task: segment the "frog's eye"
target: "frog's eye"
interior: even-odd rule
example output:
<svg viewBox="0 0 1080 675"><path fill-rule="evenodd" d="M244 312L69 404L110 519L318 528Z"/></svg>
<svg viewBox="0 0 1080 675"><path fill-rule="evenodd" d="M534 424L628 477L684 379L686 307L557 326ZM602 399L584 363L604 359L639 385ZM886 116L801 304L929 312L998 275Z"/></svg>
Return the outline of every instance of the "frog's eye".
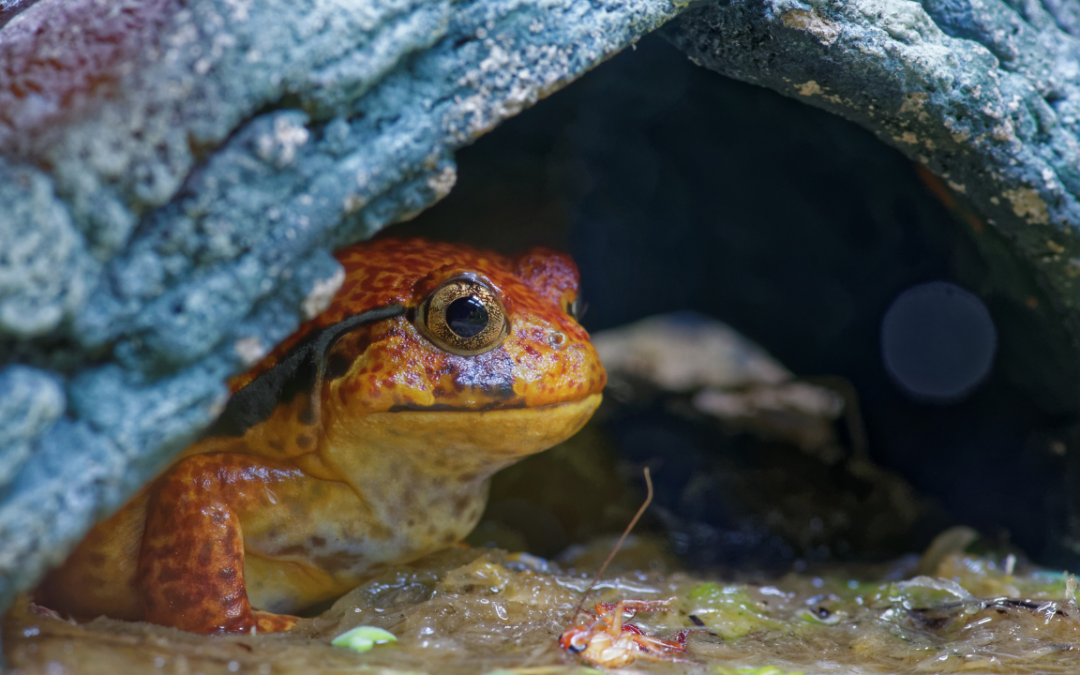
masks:
<svg viewBox="0 0 1080 675"><path fill-rule="evenodd" d="M423 301L419 309L416 324L424 335L442 349L459 355L468 356L479 354L493 349L499 345L508 333L508 323L505 311L496 293L485 284L471 277L460 277L443 283Z"/></svg>

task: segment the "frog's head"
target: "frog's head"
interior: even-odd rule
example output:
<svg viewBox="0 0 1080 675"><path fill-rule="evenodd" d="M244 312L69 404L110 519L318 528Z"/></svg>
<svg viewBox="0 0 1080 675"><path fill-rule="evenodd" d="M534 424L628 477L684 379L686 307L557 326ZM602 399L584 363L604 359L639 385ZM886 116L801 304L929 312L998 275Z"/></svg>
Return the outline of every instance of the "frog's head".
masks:
<svg viewBox="0 0 1080 675"><path fill-rule="evenodd" d="M327 357L327 375L339 403L363 414L380 411L481 411L536 408L579 401L600 393L607 379L586 332L576 321L578 271L569 256L546 249L532 249L513 259L460 245L413 239L385 239L342 250L337 255L346 269L346 281L329 309L320 319L324 325L367 309L397 303L406 306L405 316L358 328L339 339Z"/></svg>
<svg viewBox="0 0 1080 675"><path fill-rule="evenodd" d="M513 258L464 246L412 238L369 241L337 252L347 277L328 309L304 326L267 361L277 364L315 335L367 310L398 304L406 309L401 316L365 324L342 333L324 355L322 390L309 392L318 398L320 420L304 419L310 409L299 395L287 406L295 411L297 428L317 424L320 436L336 455L347 454L343 448L361 449L368 467L384 453L430 463L436 471L483 476L521 457L548 448L575 433L598 407L606 375L585 330L576 322L578 269L567 255L538 247ZM261 374L258 368L233 384L236 389Z"/></svg>
<svg viewBox="0 0 1080 675"><path fill-rule="evenodd" d="M322 411L328 432L339 441L353 437L368 444L378 436L394 447L411 446L411 455L429 455L434 464L453 463L458 471L487 473L518 458L548 448L578 431L598 406L606 376L586 331L576 322L578 271L569 256L546 249L531 249L513 259L465 246L415 239L383 239L339 251L338 256L346 270L346 281L326 314L343 316L398 302L407 309L403 316L361 327L339 338L327 357Z"/></svg>

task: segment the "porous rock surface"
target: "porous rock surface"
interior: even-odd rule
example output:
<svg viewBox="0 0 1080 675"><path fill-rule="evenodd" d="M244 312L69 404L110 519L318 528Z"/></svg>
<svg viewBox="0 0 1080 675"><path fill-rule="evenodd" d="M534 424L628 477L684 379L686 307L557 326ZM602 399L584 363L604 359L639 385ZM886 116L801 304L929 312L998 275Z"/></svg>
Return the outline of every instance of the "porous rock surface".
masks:
<svg viewBox="0 0 1080 675"><path fill-rule="evenodd" d="M1061 0L745 0L697 4L662 29L662 33L698 64L733 78L762 85L855 121L936 174L972 205L1008 241L1012 260L1002 260L1003 274L1015 273L1015 293L1045 295L1053 306L1054 321L1064 322L1074 352L1080 336L1080 12L1077 4ZM1076 411L1080 396L1074 377L1065 408ZM1038 288L1028 289L1020 277L1029 276Z"/></svg>
<svg viewBox="0 0 1080 675"><path fill-rule="evenodd" d="M329 251L432 205L455 183L453 151L685 9L674 0L39 0L14 16L0 32L0 358L0 575L0 607L62 557L96 518L114 509L213 419L227 395L222 380L252 364L304 319L320 311L343 278ZM1080 179L1078 43L1080 15L1064 0L830 0L712 0L694 3L664 31L702 66L765 85L854 119L938 173L974 203L1011 242L1011 262L1032 271L1073 339L1080 334L1076 281L1080 273Z"/></svg>
<svg viewBox="0 0 1080 675"><path fill-rule="evenodd" d="M0 358L0 558L0 608L60 559L97 518L115 509L214 418L227 396L224 379L257 361L302 321L322 310L344 278L330 251L426 208L448 193L456 179L453 151L573 79L677 13L684 3L668 0L628 0L584 3L560 0L41 0L14 16L0 32Z"/></svg>

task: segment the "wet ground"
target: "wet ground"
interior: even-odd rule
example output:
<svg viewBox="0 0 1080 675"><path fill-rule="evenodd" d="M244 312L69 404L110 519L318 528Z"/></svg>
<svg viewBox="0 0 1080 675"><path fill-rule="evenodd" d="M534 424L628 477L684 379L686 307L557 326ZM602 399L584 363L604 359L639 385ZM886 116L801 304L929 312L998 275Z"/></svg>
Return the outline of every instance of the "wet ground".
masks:
<svg viewBox="0 0 1080 675"><path fill-rule="evenodd" d="M935 577L919 576L914 558L883 566L784 576L764 583L747 583L669 571L651 539L636 539L615 567L591 593L587 605L624 599L671 599L671 611L637 615L632 621L647 634L665 638L703 623L708 632L689 635L686 663L634 662L629 670L662 673L727 673L743 669L777 668L781 673L898 672L1057 673L1080 672L1080 617L1075 600L1075 587L1063 573L1019 567L1015 559L938 550L924 555L921 565L933 564ZM588 572L501 550L460 547L390 570L345 596L320 615L304 620L293 633L221 637L196 636L156 626L103 619L80 624L39 614L27 599L19 603L4 621L4 648L16 673L107 673L148 672L189 675L227 673L484 673L510 671L524 675L583 672L592 665L560 649L557 642L590 579ZM333 637L359 625L380 627L394 634L398 641L361 654L329 645ZM579 567L585 568L611 545L606 540L581 554ZM650 571L627 572L624 567L647 561L653 561Z"/></svg>

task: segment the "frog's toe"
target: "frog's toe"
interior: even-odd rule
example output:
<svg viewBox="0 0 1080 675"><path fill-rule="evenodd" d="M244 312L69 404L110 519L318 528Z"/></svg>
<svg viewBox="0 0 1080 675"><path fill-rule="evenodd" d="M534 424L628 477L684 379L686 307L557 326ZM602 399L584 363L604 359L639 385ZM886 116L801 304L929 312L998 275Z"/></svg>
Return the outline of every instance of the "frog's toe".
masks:
<svg viewBox="0 0 1080 675"><path fill-rule="evenodd" d="M255 622L256 629L258 633L276 632L283 632L291 630L299 620L299 617L289 615L279 614L261 611L252 611L252 616Z"/></svg>

